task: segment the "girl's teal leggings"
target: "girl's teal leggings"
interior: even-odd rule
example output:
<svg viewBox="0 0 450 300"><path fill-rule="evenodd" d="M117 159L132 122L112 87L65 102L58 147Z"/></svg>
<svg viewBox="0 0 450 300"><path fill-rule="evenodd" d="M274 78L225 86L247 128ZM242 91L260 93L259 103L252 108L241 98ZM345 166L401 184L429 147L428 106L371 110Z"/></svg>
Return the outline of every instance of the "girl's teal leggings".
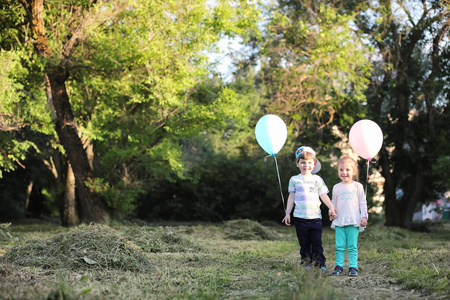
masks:
<svg viewBox="0 0 450 300"><path fill-rule="evenodd" d="M357 268L358 255L358 251L357 244L359 232L359 227L355 227L351 225L349 226L335 227L335 245L336 251L335 249L336 259L336 266L344 267L345 254L346 248L348 248L349 258L349 267Z"/></svg>

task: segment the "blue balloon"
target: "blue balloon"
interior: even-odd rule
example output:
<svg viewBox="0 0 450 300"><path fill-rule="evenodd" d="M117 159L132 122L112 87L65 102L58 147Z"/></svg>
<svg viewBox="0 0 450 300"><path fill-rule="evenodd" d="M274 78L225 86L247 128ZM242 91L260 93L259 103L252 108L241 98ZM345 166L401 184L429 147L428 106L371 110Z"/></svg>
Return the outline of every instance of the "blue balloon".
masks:
<svg viewBox="0 0 450 300"><path fill-rule="evenodd" d="M276 155L281 149L284 145L286 141L287 135L287 128L284 122L281 118L273 114L269 114L262 117L257 123L255 129L255 134L257 141L261 148L271 155Z"/></svg>

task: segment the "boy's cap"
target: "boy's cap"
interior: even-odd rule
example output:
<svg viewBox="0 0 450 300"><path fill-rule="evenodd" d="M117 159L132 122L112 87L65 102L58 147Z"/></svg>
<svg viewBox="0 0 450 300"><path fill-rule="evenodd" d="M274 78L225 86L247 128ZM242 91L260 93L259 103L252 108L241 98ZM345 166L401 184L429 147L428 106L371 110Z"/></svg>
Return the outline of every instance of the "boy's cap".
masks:
<svg viewBox="0 0 450 300"><path fill-rule="evenodd" d="M316 158L316 162L314 167L312 171L314 174L320 171L321 167L321 163L319 161L316 157L316 155L315 151L311 148L307 146L302 146L297 149L295 154L296 158L296 162L297 161L300 155L304 152L308 152L312 154Z"/></svg>

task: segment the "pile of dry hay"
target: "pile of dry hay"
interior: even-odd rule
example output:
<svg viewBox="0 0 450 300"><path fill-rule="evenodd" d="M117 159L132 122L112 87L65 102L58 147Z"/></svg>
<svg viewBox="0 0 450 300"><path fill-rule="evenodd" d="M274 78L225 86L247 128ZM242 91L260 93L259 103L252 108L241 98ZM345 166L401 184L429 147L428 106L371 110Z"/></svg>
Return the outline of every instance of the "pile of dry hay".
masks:
<svg viewBox="0 0 450 300"><path fill-rule="evenodd" d="M234 220L228 221L224 223L224 227L225 233L228 239L241 240L276 240L277 236L275 232L257 222L251 220L245 219L240 220Z"/></svg>
<svg viewBox="0 0 450 300"><path fill-rule="evenodd" d="M18 240L18 237L9 232L8 227L12 224L10 223L4 223L0 224L0 242L9 241L13 240L16 241Z"/></svg>
<svg viewBox="0 0 450 300"><path fill-rule="evenodd" d="M143 251L139 247L123 238L116 230L104 225L97 224L97 225L84 226L67 233L57 235L49 239L43 239L29 240L23 245L14 247L7 252L2 258L8 263L24 266L30 266L48 268L85 269L89 268L100 269L108 269L131 270L149 271L154 270L153 264Z"/></svg>
<svg viewBox="0 0 450 300"><path fill-rule="evenodd" d="M124 233L127 239L128 239L141 248L144 252L151 253L164 253L187 252L199 252L206 251L200 246L195 244L174 231L168 228L159 227L155 228L149 227L129 227Z"/></svg>

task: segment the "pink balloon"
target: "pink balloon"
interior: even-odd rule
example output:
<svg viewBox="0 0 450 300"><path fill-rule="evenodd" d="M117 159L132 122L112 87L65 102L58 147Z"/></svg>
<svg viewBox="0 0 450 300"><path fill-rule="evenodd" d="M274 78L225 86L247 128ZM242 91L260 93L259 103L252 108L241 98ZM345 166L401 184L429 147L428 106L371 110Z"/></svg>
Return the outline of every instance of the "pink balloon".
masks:
<svg viewBox="0 0 450 300"><path fill-rule="evenodd" d="M349 135L349 141L351 146L356 153L360 156L365 159L370 160L377 155L381 148L383 141L383 134L380 127L374 122L370 120L365 119L359 121L354 124L350 130Z"/></svg>

